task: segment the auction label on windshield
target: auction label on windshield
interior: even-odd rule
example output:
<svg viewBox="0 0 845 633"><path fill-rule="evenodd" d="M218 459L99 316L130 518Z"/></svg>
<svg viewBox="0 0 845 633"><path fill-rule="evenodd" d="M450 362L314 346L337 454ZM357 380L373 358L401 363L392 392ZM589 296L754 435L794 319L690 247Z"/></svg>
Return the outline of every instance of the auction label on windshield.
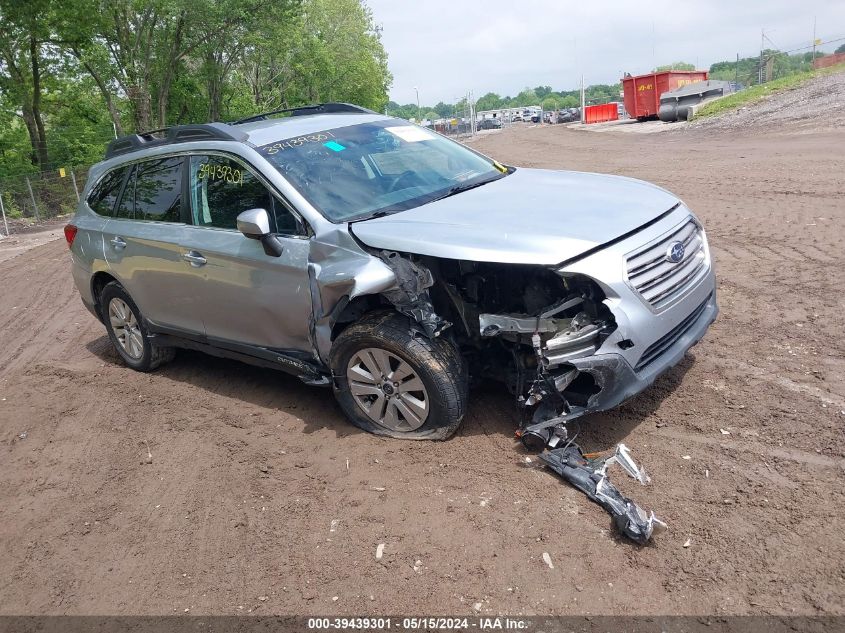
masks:
<svg viewBox="0 0 845 633"><path fill-rule="evenodd" d="M326 145L334 151L341 151L325 142L335 138L334 133L327 131L286 139L255 148L266 154L271 155L287 150L294 149L312 143L322 143ZM341 150L345 148L335 143Z"/></svg>
<svg viewBox="0 0 845 633"><path fill-rule="evenodd" d="M417 126L411 125L406 126L386 127L385 130L407 142L416 142L434 139L434 135L426 130Z"/></svg>

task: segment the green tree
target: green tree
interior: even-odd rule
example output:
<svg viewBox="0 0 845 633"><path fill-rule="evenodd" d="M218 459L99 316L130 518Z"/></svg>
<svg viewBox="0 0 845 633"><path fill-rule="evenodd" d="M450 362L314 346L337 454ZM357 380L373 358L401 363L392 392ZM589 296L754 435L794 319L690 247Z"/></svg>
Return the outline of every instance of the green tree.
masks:
<svg viewBox="0 0 845 633"><path fill-rule="evenodd" d="M90 77L83 75L76 81L60 80L51 82L50 89L45 98L45 107L49 113L48 137L50 141L50 149L51 169L91 164L102 159L103 145L113 137L112 122L108 113L102 106L102 98L94 82Z"/></svg>
<svg viewBox="0 0 845 633"><path fill-rule="evenodd" d="M15 176L25 173L37 171L37 165L33 164L31 160L32 148L27 130L21 117L16 114L15 110L17 106L7 101L8 96L0 94L0 178L10 175Z"/></svg>
<svg viewBox="0 0 845 633"><path fill-rule="evenodd" d="M843 45L842 43L839 47L838 46L834 52L835 54L844 53L845 53L845 42Z"/></svg>
<svg viewBox="0 0 845 633"><path fill-rule="evenodd" d="M759 83L760 55L742 58L738 61L733 60L718 62L711 65L709 73L709 78L730 81L738 80L742 84L753 85ZM812 68L812 52L801 53L790 55L771 49L767 49L763 53L764 63L772 65L772 78L782 77L791 74L808 70Z"/></svg>
<svg viewBox="0 0 845 633"><path fill-rule="evenodd" d="M216 0L204 3L195 27L200 42L198 46L195 65L199 67L207 103L207 120L214 121L220 120L227 91L229 77L236 70L248 47L261 47L267 49L280 39L290 41L291 22L296 19L300 4L299 0L276 0L256 5L240 0Z"/></svg>
<svg viewBox="0 0 845 633"><path fill-rule="evenodd" d="M540 100L538 96L534 90L526 87L515 97L511 100L512 106L510 107L519 107L539 104Z"/></svg>
<svg viewBox="0 0 845 633"><path fill-rule="evenodd" d="M674 62L674 63L657 67L653 72L660 72L669 70L673 70L692 71L696 69L695 65L690 63L684 62Z"/></svg>
<svg viewBox="0 0 845 633"><path fill-rule="evenodd" d="M292 60L296 89L289 97L295 103L310 103L340 100L350 101L381 112L387 102L387 91L393 81L387 67L387 56L381 41L381 34L373 19L371 10L360 0L306 0L303 4L302 41Z"/></svg>
<svg viewBox="0 0 845 633"><path fill-rule="evenodd" d="M454 110L454 106L441 101L434 106L433 109L438 115L439 119L440 118L452 117Z"/></svg>
<svg viewBox="0 0 845 633"><path fill-rule="evenodd" d="M502 106L503 100L498 94L492 92L488 92L477 100L476 105L477 110L482 111L499 109Z"/></svg>
<svg viewBox="0 0 845 633"><path fill-rule="evenodd" d="M559 108L574 108L580 106L580 98L576 96L572 95L568 95L563 97L559 103Z"/></svg>
<svg viewBox="0 0 845 633"><path fill-rule="evenodd" d="M533 90L537 97L541 100L548 96L552 93L552 88L549 86L536 86Z"/></svg>
<svg viewBox="0 0 845 633"><path fill-rule="evenodd" d="M0 89L14 105L20 108L20 115L28 133L30 145L30 162L42 170L48 168L49 160L47 138L42 106L45 79L50 74L54 59L48 58L49 52L46 45L50 37L50 21L52 10L50 0L28 0L24 3L17 0L0 0Z"/></svg>
<svg viewBox="0 0 845 633"><path fill-rule="evenodd" d="M54 0L0 0L0 177L96 161L102 154L103 145L115 135L171 124L236 118L256 112L322 101L349 101L380 111L384 109L391 80L380 32L364 0L205 0L200 6L191 0L73 0L65 4ZM417 106L400 106L416 117Z"/></svg>

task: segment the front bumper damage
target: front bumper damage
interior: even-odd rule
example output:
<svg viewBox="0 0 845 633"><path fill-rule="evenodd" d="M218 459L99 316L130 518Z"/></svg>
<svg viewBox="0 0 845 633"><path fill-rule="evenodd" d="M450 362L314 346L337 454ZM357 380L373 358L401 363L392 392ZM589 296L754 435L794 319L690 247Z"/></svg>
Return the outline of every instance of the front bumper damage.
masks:
<svg viewBox="0 0 845 633"><path fill-rule="evenodd" d="M719 314L714 291L705 296L705 300L689 315L694 317L683 322L684 328L671 330L654 344L662 345L661 353L645 366L633 366L622 354L599 352L568 359L563 367L549 370L541 366L540 375L532 387L534 400L528 400L525 404L540 404L535 411L531 421L522 430L522 436L531 442L538 433L542 441L536 448L542 448L551 436L551 429L586 414L603 411L613 408L649 387L655 380L680 362L688 350L698 343ZM595 385L595 391L582 407L564 401L550 390L552 384L561 394L579 374L588 374Z"/></svg>
<svg viewBox="0 0 845 633"><path fill-rule="evenodd" d="M622 534L637 543L643 545L647 543L652 536L667 529L667 525L655 516L653 512L648 513L630 499L624 496L620 492L609 480L606 473L609 466L615 463L619 464L627 474L644 485L650 481L643 468L637 466L631 457L628 448L623 444L619 444L611 457L601 460L588 459L577 444L570 442L561 448L555 448L538 456L549 468L601 506L611 514L614 524Z"/></svg>
<svg viewBox="0 0 845 633"><path fill-rule="evenodd" d="M586 329L585 336L572 336L573 343L566 347L572 352L563 362L548 363L549 356L555 351L549 342L542 344L535 330L534 345L538 360L538 374L523 405L537 405L530 421L517 434L528 449L543 452L538 456L546 466L610 513L617 528L624 536L641 545L647 543L652 536L668 528L665 523L620 493L607 477L607 468L616 462L626 473L644 485L650 481L645 472L634 463L626 446L620 443L612 457L601 460L590 459L574 441L568 439L567 424L583 415L612 408L647 388L661 375L681 361L687 351L701 339L718 314L715 291L710 291L699 305L684 319L649 347L659 349L659 354L649 358L648 363L632 365L621 353L606 353L607 346L580 351L579 340L593 340L591 331ZM588 374L596 389L581 406L574 405L563 396L567 389L580 374ZM617 330L607 340L624 339L625 333Z"/></svg>
<svg viewBox="0 0 845 633"><path fill-rule="evenodd" d="M568 369L564 372L557 371L543 378L543 370L532 388L539 403L531 423L523 427L518 433L527 448L535 450L549 449L538 456L546 466L610 513L617 528L624 536L639 544L646 544L652 536L668 528L665 523L623 495L607 478L607 468L616 462L629 475L644 485L650 481L644 470L634 463L626 446L620 443L612 457L602 460L590 460L574 441L568 441L567 423L587 413L612 408L651 385L659 376L677 364L689 349L699 341L719 313L714 292L685 321L685 330L671 332L673 338L662 341L665 348L656 360L637 371L620 354L596 354L567 360ZM549 392L552 386L560 392L579 374L589 372L599 390L588 401L585 407L572 407L562 398L555 399ZM556 447L565 442L562 448Z"/></svg>

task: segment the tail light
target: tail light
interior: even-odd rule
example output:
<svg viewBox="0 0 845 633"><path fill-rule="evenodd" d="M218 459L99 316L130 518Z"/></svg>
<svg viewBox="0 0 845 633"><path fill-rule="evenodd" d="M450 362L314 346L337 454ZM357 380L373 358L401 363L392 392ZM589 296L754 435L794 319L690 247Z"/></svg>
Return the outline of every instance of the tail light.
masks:
<svg viewBox="0 0 845 633"><path fill-rule="evenodd" d="M78 231L78 227L71 224L69 224L64 227L64 233L69 249L71 248L74 240Z"/></svg>

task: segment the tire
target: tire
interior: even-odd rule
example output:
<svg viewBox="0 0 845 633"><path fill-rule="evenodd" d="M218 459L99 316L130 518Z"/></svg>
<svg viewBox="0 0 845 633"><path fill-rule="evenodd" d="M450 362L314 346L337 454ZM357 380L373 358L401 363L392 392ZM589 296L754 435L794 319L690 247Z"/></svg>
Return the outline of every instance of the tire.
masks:
<svg viewBox="0 0 845 633"><path fill-rule="evenodd" d="M174 348L154 345L147 331L142 314L130 296L118 282L110 282L103 289L100 295L100 309L108 335L116 351L126 365L137 371L148 372L173 359L175 355Z"/></svg>
<svg viewBox="0 0 845 633"><path fill-rule="evenodd" d="M413 328L408 318L395 312L366 314L361 320L345 329L336 339L332 348L330 363L334 378L334 394L343 411L353 424L370 433L401 439L428 440L444 440L453 435L459 427L466 412L468 397L468 377L464 360L455 345L443 338L431 340ZM383 381L377 374L380 367L388 380Z"/></svg>

